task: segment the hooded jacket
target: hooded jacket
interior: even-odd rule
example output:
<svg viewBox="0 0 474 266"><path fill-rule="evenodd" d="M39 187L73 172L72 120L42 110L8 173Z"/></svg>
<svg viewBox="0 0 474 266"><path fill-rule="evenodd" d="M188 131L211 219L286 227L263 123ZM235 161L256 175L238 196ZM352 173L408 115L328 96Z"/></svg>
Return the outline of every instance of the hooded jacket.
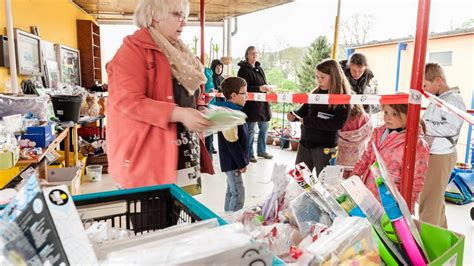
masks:
<svg viewBox="0 0 474 266"><path fill-rule="evenodd" d="M245 168L249 164L248 147L247 143L248 127L246 123L243 124L223 132L218 132L218 143L220 164L222 172L226 172L239 169ZM228 108L234 110L240 110L243 108L231 102L223 101L218 101L215 105Z"/></svg>
<svg viewBox="0 0 474 266"><path fill-rule="evenodd" d="M157 47L147 29L142 28L136 31L133 35L127 36L112 60L107 65L109 96L107 100L107 140L108 170L112 177L121 187L129 188L171 183L176 183L176 177L178 157L177 134L176 123L170 122L171 114L176 105L173 92L172 75L167 58ZM202 172L206 171L201 167Z"/></svg>
<svg viewBox="0 0 474 266"><path fill-rule="evenodd" d="M366 148L368 140L369 140L372 132L372 125L368 115L364 114L363 116L350 117L347 121L342 129L340 130L339 135L337 162L338 165L349 166L354 166Z"/></svg>
<svg viewBox="0 0 474 266"><path fill-rule="evenodd" d="M381 155L390 176L396 186L400 191L401 181L401 175L403 166L403 162L405 142L405 130L400 132L394 131L386 133L386 124L374 129L372 136L365 151L357 162L352 173L354 175L360 176L364 183L375 196L379 199L379 195L375 180L370 170L370 166L374 163L376 158L372 144L373 142ZM428 168L429 152L429 147L422 134L419 134L416 149L415 169L413 183L412 206L412 210L420 192L421 193ZM421 127L418 132L422 132ZM387 134L384 139L383 138L384 134Z"/></svg>
<svg viewBox="0 0 474 266"><path fill-rule="evenodd" d="M255 93L264 93L259 90L259 86L267 84L265 74L258 61L253 66L246 61L242 61L238 63L239 68L237 76L242 78L246 80L247 84L247 91ZM256 122L269 121L271 118L271 114L269 102L247 101L242 111L247 114L247 122Z"/></svg>
<svg viewBox="0 0 474 266"><path fill-rule="evenodd" d="M216 90L219 92L221 92L221 83L224 79L223 75L222 77L222 72L219 74L216 73L216 68L219 64L220 65L223 67L223 63L218 59L214 59L211 63L210 69L212 70L212 78L215 91Z"/></svg>
<svg viewBox="0 0 474 266"><path fill-rule="evenodd" d="M433 103L430 103L424 113L422 118L425 123L427 132L425 137L431 148L430 154L450 154L456 152L456 147L463 121L464 120L453 113L447 112L437 106ZM460 93L459 88L455 87L438 96L443 100L463 111L466 111L466 107Z"/></svg>

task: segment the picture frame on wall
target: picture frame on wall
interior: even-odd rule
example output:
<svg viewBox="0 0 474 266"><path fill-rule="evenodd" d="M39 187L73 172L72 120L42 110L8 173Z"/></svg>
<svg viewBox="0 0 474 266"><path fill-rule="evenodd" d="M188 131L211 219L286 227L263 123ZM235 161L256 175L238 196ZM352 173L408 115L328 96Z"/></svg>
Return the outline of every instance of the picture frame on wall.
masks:
<svg viewBox="0 0 474 266"><path fill-rule="evenodd" d="M60 73L59 66L57 61L53 61L47 60L44 62L46 63L47 81L47 87L55 89L59 87L58 84L60 81Z"/></svg>
<svg viewBox="0 0 474 266"><path fill-rule="evenodd" d="M19 29L14 29L15 45L16 49L17 61L18 74L23 75L35 76L39 76L43 75L42 61L41 44L41 39L37 36Z"/></svg>
<svg viewBox="0 0 474 266"><path fill-rule="evenodd" d="M41 42L41 47L43 54L43 60L46 61L57 61L56 51L55 50L55 44L50 42L43 40Z"/></svg>
<svg viewBox="0 0 474 266"><path fill-rule="evenodd" d="M65 46L60 44L55 44L56 51L56 55L60 73L60 79L63 84L75 85L80 86L81 84L80 66L80 62L79 51L76 49Z"/></svg>

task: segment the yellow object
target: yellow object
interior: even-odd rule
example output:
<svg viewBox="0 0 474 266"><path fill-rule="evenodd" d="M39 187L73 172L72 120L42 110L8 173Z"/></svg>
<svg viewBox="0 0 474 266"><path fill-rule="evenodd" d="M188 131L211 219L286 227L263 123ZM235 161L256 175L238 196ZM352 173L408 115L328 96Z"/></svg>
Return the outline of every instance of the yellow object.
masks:
<svg viewBox="0 0 474 266"><path fill-rule="evenodd" d="M76 7L70 0L22 0L20 1L11 1L13 22L15 28L30 32L30 26L34 25L38 27L41 39L53 43L59 43L77 49L77 40L76 19L93 20L93 17ZM0 92L5 91L4 85L6 80L11 78L7 68L0 67ZM0 13L2 17L0 20L0 30L6 28L6 20L4 19L5 9L5 5L0 3ZM19 76L19 82L25 77Z"/></svg>
<svg viewBox="0 0 474 266"><path fill-rule="evenodd" d="M238 127L233 127L230 129L226 130L222 132L225 139L229 142L234 142L238 141Z"/></svg>
<svg viewBox="0 0 474 266"><path fill-rule="evenodd" d="M60 154L61 157L56 160L57 163L59 163L59 165L50 165L49 168L60 168L65 167L65 152L61 150L57 150L58 154ZM87 157L83 155L81 154L83 153L78 153L78 161L82 164L81 171L81 177L84 176L85 172L85 168L87 160ZM74 159L74 153L72 152L70 152L69 159L69 165L72 166L76 165L76 163Z"/></svg>
<svg viewBox="0 0 474 266"><path fill-rule="evenodd" d="M4 169L0 169L0 189L3 189L5 185L6 185L16 176L20 173L20 168L18 167L12 167L14 168Z"/></svg>

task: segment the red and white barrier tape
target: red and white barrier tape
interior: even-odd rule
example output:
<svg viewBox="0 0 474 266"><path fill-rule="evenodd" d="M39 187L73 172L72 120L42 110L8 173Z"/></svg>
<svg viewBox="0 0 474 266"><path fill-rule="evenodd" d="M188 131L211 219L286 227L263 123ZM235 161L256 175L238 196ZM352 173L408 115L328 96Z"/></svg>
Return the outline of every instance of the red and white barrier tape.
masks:
<svg viewBox="0 0 474 266"><path fill-rule="evenodd" d="M454 106L448 103L440 98L425 91L423 91L424 96L438 107L443 109L444 111L454 113L461 118L467 122L471 124L474 124L474 117L465 111L461 110Z"/></svg>
<svg viewBox="0 0 474 266"><path fill-rule="evenodd" d="M473 112L473 110L463 111L435 96L425 91L421 91L411 89L409 94L385 95L350 95L328 94L297 94L253 93L249 92L247 100L265 102L279 103L322 104L361 104L365 105L374 104L408 104L409 102L413 104L421 104L421 98L423 94L427 99L446 111L454 113L469 123L474 125L474 118L468 112ZM222 93L209 93L208 95L212 97L224 97Z"/></svg>
<svg viewBox="0 0 474 266"><path fill-rule="evenodd" d="M247 100L254 101L278 103L295 103L306 104L304 103L313 104L407 104L409 96L408 94L391 95L349 95L327 94L280 94L252 93L248 93L248 97ZM209 93L209 96L214 97L223 97L222 93Z"/></svg>

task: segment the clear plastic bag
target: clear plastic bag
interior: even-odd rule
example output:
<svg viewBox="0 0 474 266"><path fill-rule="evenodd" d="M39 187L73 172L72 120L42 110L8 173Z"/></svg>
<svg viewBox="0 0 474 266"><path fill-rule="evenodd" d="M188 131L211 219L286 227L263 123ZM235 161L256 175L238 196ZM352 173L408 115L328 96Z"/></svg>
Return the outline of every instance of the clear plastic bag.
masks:
<svg viewBox="0 0 474 266"><path fill-rule="evenodd" d="M314 265L354 265L351 263L356 263L356 265L380 265L381 262L379 256L377 243L373 237L370 223L365 218L353 217L346 217L348 218L336 219L332 227L321 234L320 238L305 249L305 252L310 253L313 257L311 264Z"/></svg>
<svg viewBox="0 0 474 266"><path fill-rule="evenodd" d="M46 121L48 117L47 118L47 113L49 98L49 96L12 96L4 95L0 94L0 117L8 116L10 115L19 114L23 115L30 112L41 121Z"/></svg>
<svg viewBox="0 0 474 266"><path fill-rule="evenodd" d="M332 226L332 220L329 214L321 207L323 204L320 199L312 197L308 192L305 192L292 201L290 203L290 209L292 210L295 220L302 235L305 236L309 235L312 223L315 222L323 224L327 226Z"/></svg>
<svg viewBox="0 0 474 266"><path fill-rule="evenodd" d="M279 212L283 210L285 206L285 191L288 185L289 181L286 172L286 165L282 164L274 164L271 181L273 182L274 186L272 191L266 199L263 204L262 209L262 214L266 222L269 223L280 221Z"/></svg>

